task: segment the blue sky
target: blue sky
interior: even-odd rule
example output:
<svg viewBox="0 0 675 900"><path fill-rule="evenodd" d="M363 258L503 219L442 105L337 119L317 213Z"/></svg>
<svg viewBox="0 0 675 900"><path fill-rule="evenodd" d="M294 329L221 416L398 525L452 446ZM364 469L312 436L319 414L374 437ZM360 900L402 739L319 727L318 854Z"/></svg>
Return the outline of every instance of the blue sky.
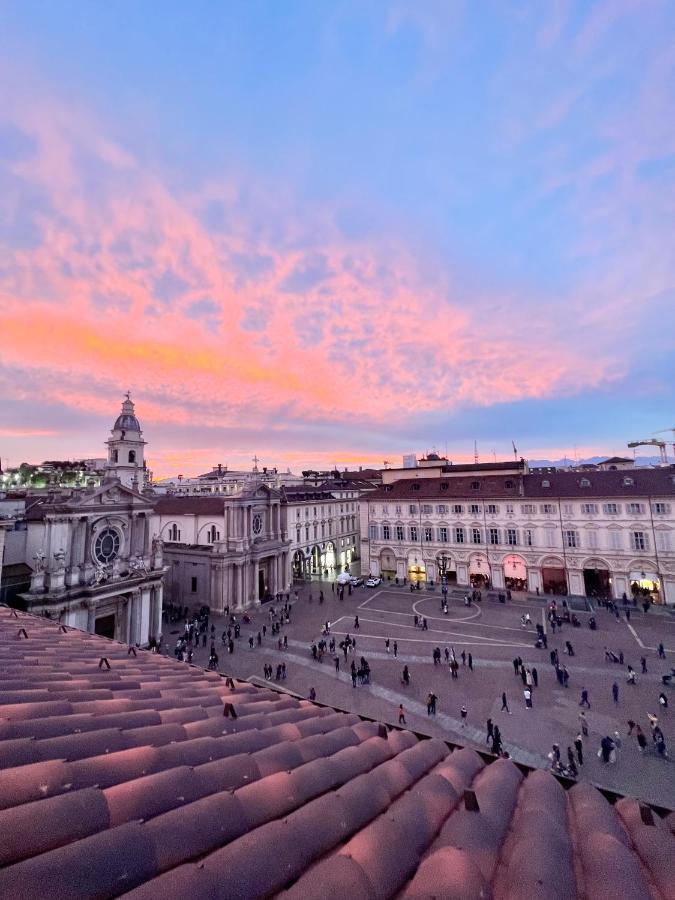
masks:
<svg viewBox="0 0 675 900"><path fill-rule="evenodd" d="M0 2L4 50L0 73L0 321L7 338L0 364L0 383L10 399L0 411L0 455L19 460L96 453L124 389L132 388L159 471L201 469L210 461L247 461L255 451L272 466L371 461L446 443L453 457L472 456L474 439L507 454L512 438L527 455L621 451L627 440L673 425L674 264L672 254L675 170L675 7L665 2L443 2L19 3Z"/></svg>

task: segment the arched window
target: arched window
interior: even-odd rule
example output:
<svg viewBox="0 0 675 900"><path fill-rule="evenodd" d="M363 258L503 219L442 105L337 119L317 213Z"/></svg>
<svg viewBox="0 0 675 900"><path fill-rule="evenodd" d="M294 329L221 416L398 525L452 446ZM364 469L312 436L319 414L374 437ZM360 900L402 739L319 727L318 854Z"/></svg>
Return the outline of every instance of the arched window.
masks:
<svg viewBox="0 0 675 900"><path fill-rule="evenodd" d="M118 450L116 449L112 449L111 452L111 460L114 464L118 462Z"/></svg>
<svg viewBox="0 0 675 900"><path fill-rule="evenodd" d="M220 539L220 533L216 526L212 525L207 532L207 541L210 543L214 543Z"/></svg>
<svg viewBox="0 0 675 900"><path fill-rule="evenodd" d="M180 541L181 532L177 524L173 523L170 527L169 530L169 541L176 542Z"/></svg>
<svg viewBox="0 0 675 900"><path fill-rule="evenodd" d="M128 460L130 464L133 463L135 464L136 460L136 451L134 450L130 450L128 454Z"/></svg>

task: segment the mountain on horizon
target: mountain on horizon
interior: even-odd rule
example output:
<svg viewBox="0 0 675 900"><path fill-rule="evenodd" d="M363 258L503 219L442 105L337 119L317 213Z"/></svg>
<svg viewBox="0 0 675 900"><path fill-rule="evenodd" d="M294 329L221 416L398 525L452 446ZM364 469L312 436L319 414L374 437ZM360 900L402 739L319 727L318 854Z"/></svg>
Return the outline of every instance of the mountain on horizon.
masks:
<svg viewBox="0 0 675 900"><path fill-rule="evenodd" d="M589 464L597 464L608 459L608 455L597 456L589 457L577 460L565 457L557 460L539 459L529 459L528 463L530 467L554 467L559 468ZM635 459L635 467L659 466L661 462L659 456L637 456ZM673 461L669 454L669 463ZM625 454L626 458L632 458L627 454Z"/></svg>

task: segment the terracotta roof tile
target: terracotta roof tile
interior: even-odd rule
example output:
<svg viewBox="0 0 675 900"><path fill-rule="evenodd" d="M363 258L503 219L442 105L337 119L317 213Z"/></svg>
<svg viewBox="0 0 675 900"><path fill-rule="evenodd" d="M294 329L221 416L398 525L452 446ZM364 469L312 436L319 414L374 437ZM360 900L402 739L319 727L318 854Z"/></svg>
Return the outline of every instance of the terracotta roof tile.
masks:
<svg viewBox="0 0 675 900"><path fill-rule="evenodd" d="M625 799L612 806L596 789L582 782L566 792L551 774L525 770L506 760L485 761L471 749L451 749L438 739L419 740L415 735L239 681L232 691L219 676L146 652L128 658L125 646L73 631L63 633L51 622L20 614L31 638L17 642L17 619L0 606L0 691L4 704L0 712L0 833L0 896L35 898L197 898L284 896L302 898L430 897L509 900L571 900L576 897L615 898L630 887L630 897L670 900L675 876L674 822ZM223 716L224 703L233 703L237 718ZM467 789L475 795L478 811L466 805ZM101 655L111 660L111 670L98 670Z"/></svg>

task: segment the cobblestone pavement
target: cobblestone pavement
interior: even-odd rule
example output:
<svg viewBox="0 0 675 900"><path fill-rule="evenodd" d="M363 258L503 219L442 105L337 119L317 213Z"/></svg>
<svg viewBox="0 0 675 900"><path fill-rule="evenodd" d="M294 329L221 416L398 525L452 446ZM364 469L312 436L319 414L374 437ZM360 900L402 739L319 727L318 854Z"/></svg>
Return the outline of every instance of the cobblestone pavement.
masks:
<svg viewBox="0 0 675 900"><path fill-rule="evenodd" d="M594 613L600 629L592 633L587 626L590 613L578 613L582 628L566 625L554 635L547 624L548 650L535 649L534 623L545 619L545 602L517 599L506 605L491 600L465 607L460 597L451 598L447 617L441 612L439 595L389 587L370 589L361 586L339 602L328 583L315 582L299 589L299 601L293 605L291 621L280 633L288 638L288 650L280 652L270 633L269 606L251 610L252 624L244 625L232 656L220 640L226 623L223 617L213 616L221 672L244 678L255 676L262 682L264 664L286 662L288 678L279 685L306 697L313 686L318 701L396 724L400 702L404 705L408 728L454 741L485 748L487 717L500 727L505 747L515 760L540 768L549 765L546 755L557 741L564 757L579 730L580 690L588 689L591 708L587 713L590 734L584 743L584 765L579 776L621 793L632 794L675 809L675 764L653 754L647 712L658 714L669 752L675 756L675 686L662 688L660 676L675 666L675 620L667 614L650 611L647 615L633 611L629 622L602 609ZM323 622L328 621L338 644L347 633L357 640L355 657L366 656L372 671L372 684L353 688L349 672L351 661L340 654L340 671L336 672L333 654L325 654L321 664L311 659L311 643L320 639ZM516 656L537 669L539 684L533 693L533 709L525 709L522 679L514 674L512 660ZM617 731L623 740L614 765L603 765L596 755L601 737ZM454 649L460 664L459 679L451 679L447 664L433 665L432 652L435 647ZM559 686L548 654L555 647L571 675L568 689ZM649 752L642 755L633 736L627 736L629 718L639 723L649 739ZM183 630L180 624L165 625L164 640L170 653ZM605 662L604 646L625 656L625 666ZM426 697L430 690L438 696L436 717L426 715ZM248 637L261 631L264 623L268 631L260 646L249 649ZM626 665L630 663L637 670L638 685L626 684ZM193 663L206 666L209 646L196 650ZM658 694L664 689L673 708L660 712ZM461 650L473 655L473 671L461 663ZM400 673L407 663L411 676L410 686L403 686ZM414 615L427 618L427 631L414 627ZM502 690L506 692L511 713L500 712ZM667 648L667 660L658 659L656 649L661 640ZM520 618L524 611L529 611L533 625L523 629ZM615 680L619 687L619 702L614 704L611 687ZM565 640L573 643L574 658L564 654ZM463 728L459 713L463 703L469 711ZM648 674L641 674L640 656L647 657ZM398 659L393 656L393 641L398 643ZM390 639L390 653L385 653L385 638ZM318 603L319 591L324 590L325 602ZM359 629L354 628L354 616L359 615Z"/></svg>

